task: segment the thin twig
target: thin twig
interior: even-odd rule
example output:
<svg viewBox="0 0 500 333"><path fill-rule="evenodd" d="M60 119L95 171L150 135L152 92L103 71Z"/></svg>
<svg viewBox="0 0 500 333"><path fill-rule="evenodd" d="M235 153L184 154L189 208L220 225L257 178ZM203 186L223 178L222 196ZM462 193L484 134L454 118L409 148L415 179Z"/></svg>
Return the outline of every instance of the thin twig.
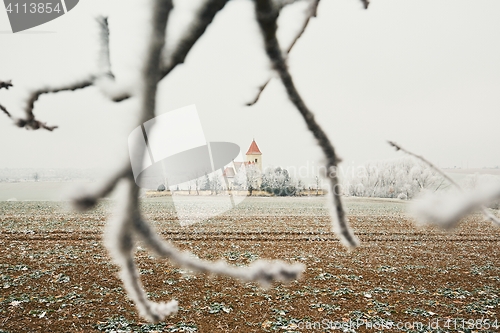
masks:
<svg viewBox="0 0 500 333"><path fill-rule="evenodd" d="M0 110L1 110L10 118L12 118L11 114L10 114L6 108L2 105L0 103Z"/></svg>
<svg viewBox="0 0 500 333"><path fill-rule="evenodd" d="M289 265L281 261L269 262L258 261L249 267L242 268L230 266L223 262L214 263L193 258L192 253L179 251L172 245L162 240L146 221L142 219L140 211L139 194L139 187L135 184L133 174L129 171L124 180L126 199L118 205L120 212L107 227L106 238L106 244L114 260L121 268L121 277L128 294L137 306L141 316L150 321L155 322L162 320L165 316L175 313L178 308L177 301L173 300L167 303L156 303L148 299L143 287L133 258L134 236L139 236L149 248L163 258L167 258L179 265L199 272L203 272L228 275L248 281L257 281L265 285L275 280L288 281L298 278L304 268L301 264ZM141 105L141 114L137 124L140 125L155 116L156 95L159 77L160 56L164 46L166 22L171 6L170 0L156 0L153 9L154 14L149 47L141 77L142 85L137 97Z"/></svg>
<svg viewBox="0 0 500 333"><path fill-rule="evenodd" d="M100 45L101 45L99 66L102 73L114 78L112 71L110 57L110 51L109 44L110 34L109 27L108 18L103 16L98 16L96 20L100 28Z"/></svg>
<svg viewBox="0 0 500 333"><path fill-rule="evenodd" d="M47 126L46 124L36 120L35 116L33 112L35 102L38 100L41 95L45 94L62 92L63 91L73 91L86 88L92 85L95 79L94 75L84 79L70 84L57 87L48 87L35 90L30 93L28 98L24 109L25 115L25 119L19 119L16 124L17 126L35 130L42 128L52 131L54 129L58 126Z"/></svg>
<svg viewBox="0 0 500 333"><path fill-rule="evenodd" d="M301 28L286 51L287 56L289 55L296 43L302 36L306 29L311 19L312 18L317 16L317 10L320 0L310 0L310 5L306 12L308 12ZM260 86L257 94L255 98L251 101L246 104L247 106L251 106L257 103L262 93L267 86L271 80L269 77L268 80L264 84Z"/></svg>
<svg viewBox="0 0 500 333"><path fill-rule="evenodd" d="M117 82L112 70L109 42L110 44L110 33L108 19L107 17L98 17L96 20L99 25L100 31L100 45L99 70L100 74L93 84L99 88L101 92L111 100L115 102L123 101L131 96L131 87L120 84Z"/></svg>
<svg viewBox="0 0 500 333"><path fill-rule="evenodd" d="M304 103L294 84L290 73L289 72L276 37L277 24L276 23L279 13L273 6L269 0L256 0L256 15L264 40L266 52L275 69L279 75L286 90L289 98L296 107L302 116L308 128L312 133L316 139L318 144L322 149L327 161L327 168L328 172L327 176L330 181L330 185L335 211L335 217L332 222L334 229L339 235L342 241L349 247L357 247L358 241L354 235L347 221L341 198L341 192L337 172L338 164L340 160L337 156L333 146L325 133L321 127L316 121L313 114Z"/></svg>
<svg viewBox="0 0 500 333"><path fill-rule="evenodd" d="M125 180L126 187L125 191L127 195L124 202L119 203L120 215L115 217L114 221L108 225L107 231L106 244L114 260L121 267L121 277L129 296L134 302L139 310L141 316L150 321L156 322L177 311L177 301L166 303L156 303L149 300L142 286L138 272L133 257L133 247L134 243L133 226L134 217L140 214L139 201L138 203L139 190L131 173L127 173ZM137 125L141 125L146 121L154 117L155 113L156 95L159 78L160 57L165 43L165 39L167 20L172 7L172 0L155 0L151 9L153 14L151 25L152 29L150 34L148 48L141 73L141 88L138 93L141 110Z"/></svg>
<svg viewBox="0 0 500 333"><path fill-rule="evenodd" d="M301 38L307 27L312 17L317 17L317 10L320 0L311 0L310 6L308 9L309 12L305 19L301 28L289 47L286 52L287 57L289 55L297 41ZM251 106L255 104L259 101L261 95L271 80L269 77L266 82L259 87L256 97L251 101L245 104L248 106ZM369 0L361 0L365 9L367 9L369 5ZM294 1L288 1L283 5L287 5L296 2Z"/></svg>
<svg viewBox="0 0 500 333"><path fill-rule="evenodd" d="M58 126L50 126L46 125L46 123L41 122L33 118L29 124L23 119L13 117L7 109L7 108L2 105L0 105L0 110L8 116L9 118L13 119L15 124L19 127L25 127L31 129L36 129L43 128L50 131L53 131Z"/></svg>
<svg viewBox="0 0 500 333"><path fill-rule="evenodd" d="M10 88L8 87L13 87L13 85L11 81L11 80L7 81L0 81L0 89L5 88L7 90Z"/></svg>
<svg viewBox="0 0 500 333"><path fill-rule="evenodd" d="M461 186L449 176L445 173L438 167L428 160L422 156L414 153L402 147L398 144L392 141L387 142L398 151L400 150L405 153L418 159L422 161L439 174L454 186L460 191L463 192L463 190ZM498 218L489 211L487 207L481 206L480 208L487 220L489 220L494 223L500 226L500 219Z"/></svg>
<svg viewBox="0 0 500 333"><path fill-rule="evenodd" d="M82 194L81 190L77 195L73 197L71 201L74 208L78 210L83 211L88 210L94 207L100 199L104 198L112 192L121 179L133 177L130 161L128 159L122 163L122 167L116 170L110 175L101 182L97 183L96 187L92 189L86 189Z"/></svg>
<svg viewBox="0 0 500 333"><path fill-rule="evenodd" d="M33 111L34 109L35 103L42 95L52 93L57 93L65 91L73 91L83 89L93 85L98 77L104 75L113 76L110 69L109 54L109 31L107 18L99 18L97 21L101 29L101 51L103 54L101 57L101 66L103 69L101 74L97 75L90 75L87 77L71 83L59 86L42 88L32 91L27 99L25 109L24 107L25 119L16 119L16 124L17 126L35 130L42 128L46 129L50 131L54 130L58 126L49 126L42 122L36 119ZM8 81L2 85L12 86L12 84Z"/></svg>
<svg viewBox="0 0 500 333"><path fill-rule="evenodd" d="M162 67L161 74L158 81L165 77L169 72L179 64L183 63L188 53L196 42L204 33L218 12L221 11L228 0L210 0L205 2L198 12L191 27L187 31L175 50ZM99 199L104 197L112 191L116 185L126 174L131 172L129 163L127 169L121 169L116 172L104 182L103 186L83 195L80 194L77 198L73 199L73 203L76 208L81 210L85 210L93 207ZM101 41L102 49L101 54L109 54L109 29L107 20L99 22L101 27ZM113 101L118 102L125 100L131 97L130 93L126 93L110 94ZM110 81L110 78L103 77L105 81Z"/></svg>
<svg viewBox="0 0 500 333"><path fill-rule="evenodd" d="M194 45L205 32L208 27L212 22L218 12L222 10L226 4L228 0L207 0L198 11L191 25L187 30L184 36L182 37L173 53L167 57L161 67L161 75L160 80L170 73L177 65L184 63L186 56Z"/></svg>
<svg viewBox="0 0 500 333"><path fill-rule="evenodd" d="M8 90L10 88L8 87L13 87L12 81L10 80L8 81L0 81L0 89L4 88L4 89ZM0 110L1 110L10 118L12 118L11 114L8 111L4 106L0 104Z"/></svg>
<svg viewBox="0 0 500 333"><path fill-rule="evenodd" d="M452 178L445 174L440 168L436 166L431 162L422 156L414 153L402 147L398 144L392 141L388 141L388 144L395 148L397 152L398 151L400 150L403 152L420 160L426 164L432 169L438 173L447 180L458 189L462 191L462 189L459 184L455 182Z"/></svg>
<svg viewBox="0 0 500 333"><path fill-rule="evenodd" d="M282 261L269 261L259 260L247 267L238 267L230 265L223 261L213 262L201 260L193 256L191 252L187 251L179 251L171 244L162 240L149 224L148 224L139 216L135 216L133 221L135 229L147 247L163 258L167 258L176 264L185 268L198 272L230 276L245 281L252 281L257 282L266 287L273 281L289 282L299 278L305 267L301 264L294 264L290 265Z"/></svg>
<svg viewBox="0 0 500 333"><path fill-rule="evenodd" d="M269 77L265 83L258 88L258 90L257 94L253 100L247 103L246 102L246 106L251 106L255 104L259 101L261 95L269 83L270 83L271 79Z"/></svg>
<svg viewBox="0 0 500 333"><path fill-rule="evenodd" d="M109 86L109 78L113 78L111 67L109 60L109 28L107 18L99 18L98 22L101 28L101 67L106 68L104 72L97 75L92 75L88 78L68 85L58 87L41 89L33 91L30 95L26 104L25 113L27 118L16 121L17 126L37 130L35 129L44 128L51 131L58 126L47 126L46 124L35 119L33 112L34 104L42 94L53 93L64 91L71 91L88 87L94 85L98 79L102 79L103 86ZM183 63L187 55L193 46L204 33L213 20L216 14L224 7L228 0L208 0L202 6L192 24L171 55L160 68L161 75L158 76L158 81L164 78L169 73L179 64ZM114 102L120 102L130 98L132 95L127 91L113 91L107 87L107 89L100 89L105 93L110 96ZM10 81L3 83L7 87Z"/></svg>

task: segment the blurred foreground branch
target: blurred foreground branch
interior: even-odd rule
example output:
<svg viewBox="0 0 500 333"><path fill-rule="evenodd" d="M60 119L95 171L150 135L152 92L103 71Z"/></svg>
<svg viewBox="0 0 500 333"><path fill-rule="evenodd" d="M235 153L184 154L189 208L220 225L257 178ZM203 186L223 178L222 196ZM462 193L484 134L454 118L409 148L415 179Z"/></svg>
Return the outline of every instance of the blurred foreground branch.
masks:
<svg viewBox="0 0 500 333"><path fill-rule="evenodd" d="M419 205L416 211L417 215L421 216L423 220L449 228L455 226L459 222L461 218L477 209L481 210L486 219L500 226L500 219L491 213L484 205L495 199L495 191L493 191L491 197L489 195L483 196L478 193L472 195L468 194L464 194L461 186L449 176L431 162L422 156L414 153L406 149L394 142L388 140L388 143L398 151L401 151L422 161L438 173L463 194L456 199L455 209L453 203L446 201L447 209L436 203L439 202L444 203L441 199L429 197L427 203L423 205ZM431 203L434 199L435 203ZM454 199L447 199L452 201Z"/></svg>

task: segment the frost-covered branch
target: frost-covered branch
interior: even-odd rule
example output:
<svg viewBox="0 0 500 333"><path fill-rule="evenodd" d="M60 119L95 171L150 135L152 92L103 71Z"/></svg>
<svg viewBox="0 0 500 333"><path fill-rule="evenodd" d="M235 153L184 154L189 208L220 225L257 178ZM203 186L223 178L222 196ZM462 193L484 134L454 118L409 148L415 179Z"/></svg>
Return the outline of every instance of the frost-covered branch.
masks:
<svg viewBox="0 0 500 333"><path fill-rule="evenodd" d="M13 120L16 125L20 127L25 127L31 129L36 129L43 128L50 131L54 130L58 126L49 126L45 123L39 121L35 119L33 113L31 117L26 119L16 118L9 112L5 106L0 105L0 110ZM0 89L4 88L8 90L10 86L13 87L11 80L7 81L0 81Z"/></svg>
<svg viewBox="0 0 500 333"><path fill-rule="evenodd" d="M184 35L180 40L175 50L165 58L161 68L161 79L167 75L178 65L184 63L186 56L194 45L205 32L209 25L211 24L217 13L223 9L228 0L207 0L197 12L194 19Z"/></svg>
<svg viewBox="0 0 500 333"><path fill-rule="evenodd" d="M438 173L447 180L450 184L454 185L457 189L462 190L459 184L455 182L452 178L445 173L438 167L436 166L431 162L422 156L414 153L404 148L398 144L392 141L388 141L388 144L396 149L396 151L401 151L420 160L426 164L432 169Z"/></svg>
<svg viewBox="0 0 500 333"><path fill-rule="evenodd" d="M137 306L141 316L150 321L156 322L177 311L177 301L166 303L156 303L149 300L140 281L139 275L133 257L134 236L133 231L133 222L140 213L138 198L139 190L134 181L133 175L128 171L124 180L126 186L124 190L126 197L118 205L119 211L107 227L106 236L106 245L115 262L121 267L120 275L128 294ZM154 117L156 100L156 94L158 82L160 59L165 41L165 33L168 16L172 8L171 0L154 0L152 8L152 15L151 29L146 56L141 73L140 89L137 89L140 108L139 125ZM119 178L115 176L115 182L111 182L110 186L103 188L103 192L114 186Z"/></svg>
<svg viewBox="0 0 500 333"><path fill-rule="evenodd" d="M103 181L99 182L92 188L87 188L83 190L80 190L78 194L73 197L71 201L74 208L78 210L83 211L93 208L97 204L99 200L105 197L111 193L115 188L122 178L132 177L133 174L129 160L125 160L122 165L122 167L118 169L113 171L109 176L105 177Z"/></svg>
<svg viewBox="0 0 500 333"><path fill-rule="evenodd" d="M179 251L174 246L163 240L159 236L141 216L139 201L139 189L135 183L132 173L127 169L123 180L126 197L118 204L119 211L108 225L106 232L106 245L115 262L121 267L120 275L130 298L134 301L142 317L153 322L161 321L164 317L176 312L178 308L177 301L173 300L167 303L155 303L148 299L140 280L133 256L135 236L139 237L145 244L149 248L162 258L166 258L178 265L199 272L204 272L212 274L221 274L238 278L247 281L254 281L266 285L274 281L283 281L287 282L298 278L305 267L299 264L289 265L281 261L259 261L248 267L235 267L222 262L213 262L204 261L194 257L192 253ZM155 116L156 93L160 74L158 70L161 56L165 41L165 32L167 20L171 7L171 0L154 0L152 30L147 54L141 76L141 86L136 97L140 102L141 112L138 122L138 126ZM95 197L90 196L79 201L82 206L95 204ZM100 194L110 189L111 185L102 187ZM116 176L115 183L120 179Z"/></svg>
<svg viewBox="0 0 500 333"><path fill-rule="evenodd" d="M297 42L303 35L311 19L317 16L317 10L320 0L309 0L309 5L306 11L304 20L301 27L289 46L286 51L286 56L288 56ZM246 104L247 106L251 106L255 104L259 101L261 95L271 80L269 77L266 82L259 87L256 95L254 99ZM292 0L288 1L285 1L278 2L279 9L285 6L297 2ZM361 0L363 4L365 9L367 9L369 5L369 0Z"/></svg>
<svg viewBox="0 0 500 333"><path fill-rule="evenodd" d="M149 300L145 291L141 283L139 274L133 258L133 251L135 242L133 232L133 222L136 216L140 215L139 208L137 203L138 189L132 177L123 180L125 188L123 190L125 197L121 198L117 206L118 210L115 215L107 224L105 235L105 244L115 263L121 267L120 275L129 296L134 302L141 316L151 322L157 322L169 315L176 313L178 308L177 301L173 300L167 303L156 303Z"/></svg>
<svg viewBox="0 0 500 333"><path fill-rule="evenodd" d="M478 205L477 199L482 196L471 196L467 194L456 198L457 200L455 209L452 208L452 204L445 200L445 205L449 208L444 208L440 211L430 211L433 209L439 209L439 205L436 205L437 202L441 202L442 200L436 196L430 197L416 208L416 214L426 221L447 227L455 226L463 216L476 209L481 209L485 218L500 226L500 219L491 213L484 204L489 202L489 199L485 198L483 203ZM403 152L420 160L438 173L461 192L463 192L462 187L455 181L438 167L422 156L414 153L404 148L398 144L392 141L387 142L398 151L400 150ZM435 203L432 203L433 199Z"/></svg>
<svg viewBox="0 0 500 333"><path fill-rule="evenodd" d="M136 304L141 315L149 321L156 322L171 314L177 312L178 306L176 299L166 303L156 303L149 300L141 283L133 257L134 241L134 235L138 236L150 250L160 257L168 259L179 266L198 272L230 276L244 281L257 282L265 287L274 281L290 282L299 278L305 267L301 264L290 265L281 261L271 261L259 260L247 267L238 267L230 265L223 261L212 262L201 260L188 251L180 251L168 242L164 241L150 225L142 218L139 210L138 189L132 178L127 178L124 182L126 187L124 191L126 195L125 200L118 205L119 210L107 226L105 241L106 245L114 260L121 268L120 276L130 297Z"/></svg>
<svg viewBox="0 0 500 333"><path fill-rule="evenodd" d="M109 26L107 17L98 17L96 20L100 29L100 42L99 67L99 72L100 74L94 83L100 90L101 92L111 100L115 102L120 102L130 97L132 93L132 85L135 83L127 84L117 82L112 70L109 45L110 35Z"/></svg>
<svg viewBox="0 0 500 333"><path fill-rule="evenodd" d="M109 44L110 34L109 27L108 18L103 16L96 17L96 22L98 23L100 32L100 58L99 65L102 73L104 73L114 78L111 67L110 54Z"/></svg>
<svg viewBox="0 0 500 333"><path fill-rule="evenodd" d="M309 0L309 5L306 11L305 18L303 23L299 31L292 41L288 48L286 52L287 56L291 51L298 40L302 36L306 29L311 19L312 18L317 16L317 8L319 4L320 0ZM264 84L259 87L258 92L256 96L252 101L247 103L246 106L251 106L257 103L262 93L267 86L271 80L269 77ZM285 4L289 4L288 2ZM284 6L284 4L281 5Z"/></svg>
<svg viewBox="0 0 500 333"><path fill-rule="evenodd" d="M101 17L97 19L100 28L101 42L101 51L100 70L98 74L90 74L83 78L65 84L54 86L48 86L31 91L26 100L24 109L25 117L14 120L17 126L35 130L42 128L51 131L58 127L56 126L49 126L45 123L37 120L34 114L34 110L35 104L42 95L47 94L53 94L65 91L73 91L83 89L94 85L98 79L105 77L109 87L109 80L114 77L111 71L111 66L109 58L109 30L107 18ZM11 81L0 82L0 88L12 86ZM106 93L106 89L102 89Z"/></svg>
<svg viewBox="0 0 500 333"><path fill-rule="evenodd" d="M32 91L26 101L26 104L24 109L25 115L25 119L18 119L16 123L17 126L22 127L29 129L36 130L42 128L52 131L54 129L58 126L47 126L43 123L37 120L33 112L35 102L39 99L41 95L52 93L56 93L64 91L73 91L86 88L92 85L96 77L90 74L89 76L80 80L77 80L71 83L59 86L49 87L49 86Z"/></svg>
<svg viewBox="0 0 500 333"><path fill-rule="evenodd" d="M230 276L245 281L257 282L266 287L273 281L289 282L298 279L305 268L302 264L293 264L291 265L279 260L275 261L258 260L248 267L238 267L230 265L223 261L212 262L201 260L196 257L189 251L180 251L167 242L163 241L153 229L141 218L137 217L134 222L135 229L139 234L146 245L149 248L162 258L167 258L178 265L197 272Z"/></svg>
<svg viewBox="0 0 500 333"><path fill-rule="evenodd" d="M48 126L46 123L36 120L32 112L26 112L27 116L26 119L19 118L15 118L10 112L8 112L7 108L0 104L0 109L10 118L14 121L17 126L32 129L36 129L43 128L51 131L58 127L56 126ZM0 81L0 89L4 88L8 90L10 86L13 87L11 80L7 81ZM32 97L29 98L27 107L28 109L30 104L34 104L34 101L39 98L37 97L31 102Z"/></svg>
<svg viewBox="0 0 500 333"><path fill-rule="evenodd" d="M274 68L277 72L287 92L289 98L301 114L308 128L312 133L316 139L318 144L322 149L327 161L327 176L330 182L330 190L335 211L332 222L333 228L339 235L344 244L350 247L357 247L358 241L349 226L343 206L341 198L341 192L337 172L338 164L340 160L337 156L334 148L326 134L321 127L316 121L314 115L305 104L294 84L291 75L288 70L287 66L276 36L277 25L276 23L279 13L273 6L270 0L256 0L256 16L264 39L265 49L268 56Z"/></svg>
<svg viewBox="0 0 500 333"><path fill-rule="evenodd" d="M0 90L3 89L4 89L8 90L10 86L11 88L13 85L11 81L11 80L7 81L0 81ZM4 112L9 118L12 118L11 114L8 111L4 106L0 104L0 110Z"/></svg>
<svg viewBox="0 0 500 333"><path fill-rule="evenodd" d="M13 86L11 80L7 81L0 81L0 89L6 88L4 89L8 90L10 86L11 87Z"/></svg>

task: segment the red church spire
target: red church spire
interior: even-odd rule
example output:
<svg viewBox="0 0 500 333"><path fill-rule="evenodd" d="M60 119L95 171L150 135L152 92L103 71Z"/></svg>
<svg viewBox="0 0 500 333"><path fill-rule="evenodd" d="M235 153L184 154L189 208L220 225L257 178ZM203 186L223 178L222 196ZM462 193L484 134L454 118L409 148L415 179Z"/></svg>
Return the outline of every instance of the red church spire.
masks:
<svg viewBox="0 0 500 333"><path fill-rule="evenodd" d="M255 141L256 140L253 140L246 154L247 155L262 155L262 154L257 145Z"/></svg>

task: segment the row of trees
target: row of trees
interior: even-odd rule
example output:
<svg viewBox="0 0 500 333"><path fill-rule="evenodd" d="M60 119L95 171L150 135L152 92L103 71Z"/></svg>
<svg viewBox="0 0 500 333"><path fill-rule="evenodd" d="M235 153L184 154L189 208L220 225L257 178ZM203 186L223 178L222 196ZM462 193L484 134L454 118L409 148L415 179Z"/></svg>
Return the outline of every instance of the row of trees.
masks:
<svg viewBox="0 0 500 333"><path fill-rule="evenodd" d="M206 174L202 177L197 178L191 181L187 186L189 193L194 192L199 196L199 191L210 191L212 195L216 195L227 189L248 191L251 196L254 191L260 190L278 196L293 196L298 195L305 190L304 183L300 180L295 180L286 169L279 167L265 169L265 173L261 173L254 165L247 165L239 170L232 179L232 182L227 182L220 173ZM156 189L159 191L166 191L166 186L162 184ZM319 181L316 181L316 192L319 193ZM179 185L176 189L179 190Z"/></svg>
<svg viewBox="0 0 500 333"><path fill-rule="evenodd" d="M280 166L275 168L267 168L262 176L262 182L260 188L268 193L273 194L277 196L292 196L297 195L305 188L300 180L295 181L290 175L287 169L282 169Z"/></svg>
<svg viewBox="0 0 500 333"><path fill-rule="evenodd" d="M412 158L401 158L392 160L374 161L346 172L341 172L343 180L340 186L341 194L348 196L390 198L398 198L404 200L410 200L423 191L434 192L447 189L450 184L438 173L424 163ZM306 187L302 180L294 178L287 169L280 167L269 167L262 173L253 165L247 165L238 171L231 182L226 182L221 173L206 174L202 177L197 178L190 182L187 188L190 194L195 192L198 196L200 191L210 191L212 195L217 195L227 189L248 191L251 196L254 191L260 190L276 196L297 196L306 190L317 194L324 193L322 181L317 175L313 185ZM460 181L462 187L466 190L473 190L482 183L490 183L499 179L495 176L474 174L466 176ZM500 203L496 202L489 207L499 209ZM159 191L167 190L164 185L160 185Z"/></svg>
<svg viewBox="0 0 500 333"><path fill-rule="evenodd" d="M350 196L375 197L386 198L412 199L423 190L434 191L447 188L449 185L442 176L428 166L421 162L411 158L402 158L400 159L371 162L344 176L342 187L343 193Z"/></svg>

